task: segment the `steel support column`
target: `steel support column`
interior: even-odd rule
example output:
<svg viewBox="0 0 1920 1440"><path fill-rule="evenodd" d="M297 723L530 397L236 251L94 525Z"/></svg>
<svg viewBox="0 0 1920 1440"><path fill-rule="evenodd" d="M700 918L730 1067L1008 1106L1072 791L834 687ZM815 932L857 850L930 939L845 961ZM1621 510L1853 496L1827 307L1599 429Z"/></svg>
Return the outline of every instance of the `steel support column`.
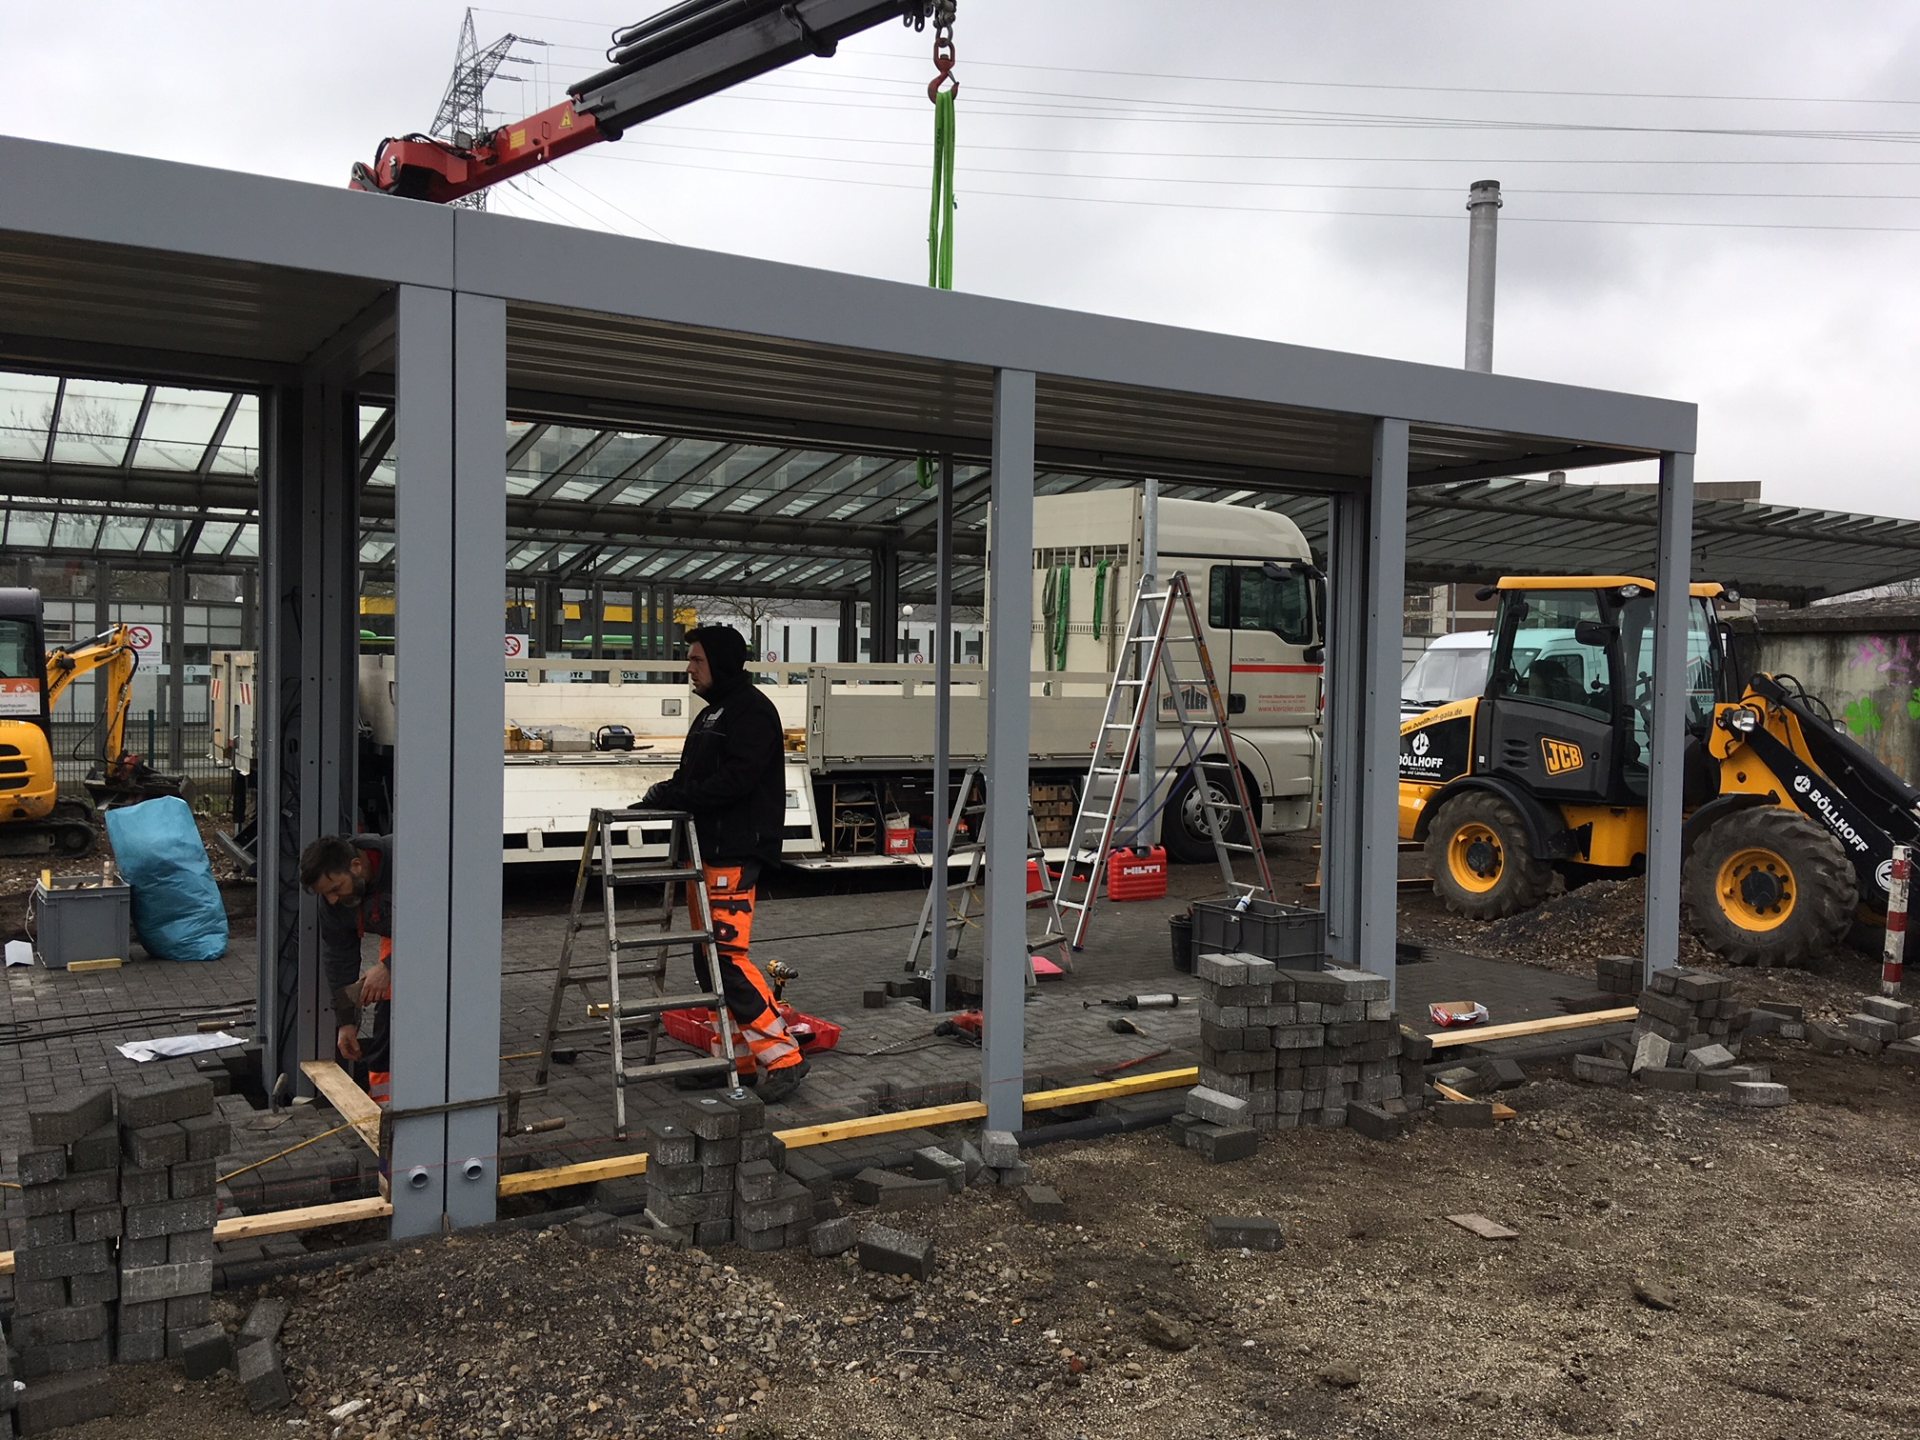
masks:
<svg viewBox="0 0 1920 1440"><path fill-rule="evenodd" d="M1398 708L1405 558L1408 428L1406 421L1384 418L1375 424L1372 470L1368 491L1333 498L1329 542L1331 582L1322 864L1330 955L1336 964L1383 974L1395 995L1397 843Z"/></svg>
<svg viewBox="0 0 1920 1440"><path fill-rule="evenodd" d="M952 622L952 591L953 463L950 455L943 455L939 462L936 543L935 702L933 760L932 867L928 884L939 893L932 912L934 922L930 968L929 1011L942 1012L948 1008L947 985L949 878L948 838L952 803L950 767L952 652L948 638Z"/></svg>
<svg viewBox="0 0 1920 1440"><path fill-rule="evenodd" d="M859 659L857 647L858 605L856 600L849 596L840 600L837 639L837 662L843 664L856 663Z"/></svg>
<svg viewBox="0 0 1920 1440"><path fill-rule="evenodd" d="M870 572L870 659L876 663L897 663L899 659L898 639L899 631L899 552L889 547L880 547L871 551Z"/></svg>
<svg viewBox="0 0 1920 1440"><path fill-rule="evenodd" d="M987 781L982 1091L989 1129L1019 1130L1023 1117L1024 1002L1029 959L1026 932L1026 881L1031 691L1030 673L1036 376L1030 371L1000 370L995 373L988 593L989 634L988 659Z"/></svg>
<svg viewBox="0 0 1920 1440"><path fill-rule="evenodd" d="M501 622L506 590L500 559L506 544L506 475L501 435L506 425L506 322L503 301L462 293L454 300L451 535L453 624L448 637L453 705L443 764L452 784L449 823L449 916L446 1100L461 1106L446 1117L446 1215L455 1228L488 1223L496 1218L500 1116L496 1105L471 1105L500 1093L502 878L498 841L503 825L503 789L499 759Z"/></svg>
<svg viewBox="0 0 1920 1440"><path fill-rule="evenodd" d="M303 846L320 835L354 830L357 646L355 449L358 422L353 394L318 379L269 392L263 409L261 447L266 462L261 491L261 655L256 679L257 835L262 938L259 945L259 1030L264 1042L263 1079L281 1099L302 1088L300 1062L334 1056L330 997L323 995L318 956L316 902L298 886L297 861Z"/></svg>
<svg viewBox="0 0 1920 1440"><path fill-rule="evenodd" d="M447 542L455 505L455 339L452 295L407 285L398 290L395 392L397 483L395 499L395 668L421 667L412 682L397 686L394 859L396 892L406 897L394 914L395 986L391 1010L392 1084L391 1230L396 1238L440 1232L446 1210L447 1115L439 1113L406 1117L402 1112L447 1104L453 865L454 757L449 753L458 668L447 651L455 630L456 548ZM487 1042L497 1054L497 1034Z"/></svg>
<svg viewBox="0 0 1920 1440"><path fill-rule="evenodd" d="M1687 702L1687 638L1693 498L1693 455L1668 451L1661 456L1659 480L1659 515L1654 631L1651 754L1648 782L1644 962L1646 978L1678 963L1682 852L1682 776Z"/></svg>
<svg viewBox="0 0 1920 1440"><path fill-rule="evenodd" d="M168 737L168 768L178 773L184 764L185 638L188 577L184 566L176 564L168 568L168 622L169 642L165 648L167 670L163 681L167 699Z"/></svg>

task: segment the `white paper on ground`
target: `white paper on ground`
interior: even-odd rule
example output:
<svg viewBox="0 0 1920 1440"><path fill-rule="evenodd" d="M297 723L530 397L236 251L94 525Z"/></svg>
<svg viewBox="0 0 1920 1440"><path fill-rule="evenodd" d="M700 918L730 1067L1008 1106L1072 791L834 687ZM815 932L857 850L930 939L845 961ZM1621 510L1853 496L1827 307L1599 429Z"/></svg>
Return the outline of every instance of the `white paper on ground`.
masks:
<svg viewBox="0 0 1920 1440"><path fill-rule="evenodd" d="M23 966L31 966L34 962L33 950L29 942L22 940L9 940L5 947L5 963L6 967Z"/></svg>
<svg viewBox="0 0 1920 1440"><path fill-rule="evenodd" d="M124 1057L137 1062L143 1062L158 1058L177 1057L244 1044L243 1040L221 1031L208 1033L172 1036L129 1042L116 1047Z"/></svg>

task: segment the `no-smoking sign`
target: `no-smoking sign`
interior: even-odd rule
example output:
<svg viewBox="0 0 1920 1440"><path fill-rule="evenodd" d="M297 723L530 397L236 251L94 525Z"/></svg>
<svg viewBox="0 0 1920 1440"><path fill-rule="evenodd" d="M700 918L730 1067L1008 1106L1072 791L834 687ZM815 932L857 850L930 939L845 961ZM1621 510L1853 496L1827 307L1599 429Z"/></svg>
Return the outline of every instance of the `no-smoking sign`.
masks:
<svg viewBox="0 0 1920 1440"><path fill-rule="evenodd" d="M504 655L507 660L518 660L527 657L531 637L520 634L507 634L504 643Z"/></svg>
<svg viewBox="0 0 1920 1440"><path fill-rule="evenodd" d="M135 652L144 653L160 648L161 633L158 628L145 625L135 624L127 627L129 645Z"/></svg>

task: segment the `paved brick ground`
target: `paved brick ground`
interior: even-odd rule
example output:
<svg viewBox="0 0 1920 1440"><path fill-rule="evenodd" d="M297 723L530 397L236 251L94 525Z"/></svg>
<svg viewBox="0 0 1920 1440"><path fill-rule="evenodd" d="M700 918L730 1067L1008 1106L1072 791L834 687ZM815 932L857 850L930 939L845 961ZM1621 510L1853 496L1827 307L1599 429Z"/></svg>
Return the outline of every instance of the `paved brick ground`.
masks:
<svg viewBox="0 0 1920 1440"><path fill-rule="evenodd" d="M979 1051L960 1041L933 1037L933 1019L911 1000L892 1000L880 1011L862 1008L866 988L905 977L904 958L923 895L917 876L851 872L782 876L764 899L756 926L755 955L781 959L801 974L786 995L799 1008L845 1027L838 1050L815 1056L812 1075L780 1115L783 1127L972 1097L978 1094ZM82 1085L156 1073L191 1074L191 1060L129 1062L113 1048L124 1040L191 1031L196 1020L252 1005L255 988L255 942L250 918L240 915L227 957L207 965L136 963L117 971L75 976L36 968L10 970L0 991L0 1095L0 1172L11 1177L31 1106ZM1172 965L1167 920L1194 898L1218 893L1218 876L1208 867L1177 868L1167 900L1103 906L1070 976L1037 986L1026 1009L1029 1087L1081 1081L1164 1048L1170 1052L1121 1074L1193 1063L1198 1015L1187 1008L1134 1012L1086 1003L1150 991L1198 992ZM570 876L511 872L504 924L502 1053L535 1050L565 923ZM637 1148L616 1142L606 1050L584 1048L573 1066L558 1067L549 1093L525 1102L525 1119L565 1116L565 1130L508 1142L503 1163L510 1170L563 1163ZM1554 1014L1577 985L1565 977L1492 961L1449 956L1400 966L1401 1012L1420 1024L1430 1000L1472 998L1489 1005L1496 1023ZM230 1180L231 1201L251 1212L371 1193L377 1182L371 1153L348 1131ZM250 1164L340 1124L324 1104L258 1111L237 1094L221 1102L234 1124L234 1150L223 1170ZM1309 844L1295 839L1273 855L1283 897L1312 871ZM635 1087L628 1119L634 1132L664 1087ZM513 1058L502 1066L505 1086L531 1084L533 1061ZM18 1212L18 1192L0 1190L6 1247ZM1113 1034L1109 1020L1131 1018L1150 1035ZM977 961L979 931L968 931L965 951Z"/></svg>

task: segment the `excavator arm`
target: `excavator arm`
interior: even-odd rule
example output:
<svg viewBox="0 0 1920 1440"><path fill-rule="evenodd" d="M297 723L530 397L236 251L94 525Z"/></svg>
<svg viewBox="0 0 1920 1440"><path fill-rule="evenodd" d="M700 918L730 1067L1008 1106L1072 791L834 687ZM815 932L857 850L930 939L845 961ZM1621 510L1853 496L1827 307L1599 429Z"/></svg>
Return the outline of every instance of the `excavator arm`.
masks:
<svg viewBox="0 0 1920 1440"><path fill-rule="evenodd" d="M132 643L129 626L119 624L70 649L62 647L46 655L46 687L48 710L52 710L65 690L77 679L103 670L106 699L105 759L110 767L120 761L124 753L127 721L130 709L133 677L138 665L138 653Z"/></svg>
<svg viewBox="0 0 1920 1440"><path fill-rule="evenodd" d="M537 114L499 128L463 147L416 133L383 141L371 164L355 163L349 187L446 204L600 141L618 139L625 129L810 55L832 56L840 41L896 17L920 29L930 16L950 25L954 0L684 0L663 12L614 34L608 68L569 88L569 99Z"/></svg>

